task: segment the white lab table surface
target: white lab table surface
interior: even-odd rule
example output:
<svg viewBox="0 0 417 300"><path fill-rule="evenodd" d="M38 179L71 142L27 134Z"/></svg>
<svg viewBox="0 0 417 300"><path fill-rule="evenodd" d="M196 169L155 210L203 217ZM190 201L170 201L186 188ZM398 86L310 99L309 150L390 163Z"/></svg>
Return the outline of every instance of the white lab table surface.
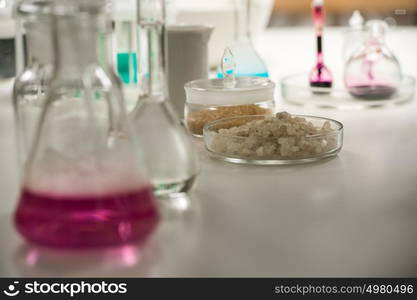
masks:
<svg viewBox="0 0 417 300"><path fill-rule="evenodd" d="M294 113L313 114L340 120L345 126L344 146L337 158L317 163L293 166L247 166L230 164L212 159L204 151L200 142L196 142L200 152L202 171L191 194L194 208L184 216L174 216L164 221L147 245L97 251L62 252L29 245L15 231L12 224L12 215L19 190L18 186L12 105L10 95L11 81L0 83L0 276L245 276L417 276L417 101L395 107L371 109L359 111L340 111L329 109L309 109L285 104L277 92L277 108ZM274 81L289 73L306 72L314 65L314 37L311 28L277 28L268 30L255 44L268 65ZM401 62L404 72L417 77L417 28L396 27L389 35L389 44ZM329 27L324 38L326 63L333 69L342 69L342 30Z"/></svg>

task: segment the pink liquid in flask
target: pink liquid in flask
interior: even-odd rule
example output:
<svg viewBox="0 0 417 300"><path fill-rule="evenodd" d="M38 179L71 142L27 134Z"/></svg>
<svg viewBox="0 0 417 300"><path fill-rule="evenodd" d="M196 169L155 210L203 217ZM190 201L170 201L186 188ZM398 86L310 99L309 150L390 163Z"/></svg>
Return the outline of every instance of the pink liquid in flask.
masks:
<svg viewBox="0 0 417 300"><path fill-rule="evenodd" d="M153 232L159 221L159 216L150 186L139 189L98 195L65 195L54 192L49 193L33 191L28 188L23 188L18 208L15 215L15 223L18 231L30 241L34 243L52 247L71 248L99 247L114 246L143 241Z"/></svg>

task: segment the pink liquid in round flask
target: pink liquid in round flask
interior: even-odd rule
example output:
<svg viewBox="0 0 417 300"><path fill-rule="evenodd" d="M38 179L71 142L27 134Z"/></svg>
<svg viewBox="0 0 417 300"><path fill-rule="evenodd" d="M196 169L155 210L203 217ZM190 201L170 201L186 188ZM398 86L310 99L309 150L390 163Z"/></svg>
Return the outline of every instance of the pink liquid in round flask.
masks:
<svg viewBox="0 0 417 300"><path fill-rule="evenodd" d="M388 24L380 20L369 20L365 25L367 37L361 46L355 51L351 55L346 63L344 73L344 83L349 93L355 98L359 100L388 100L393 97L401 86L402 76L401 68L398 60L385 43L385 35L388 29Z"/></svg>

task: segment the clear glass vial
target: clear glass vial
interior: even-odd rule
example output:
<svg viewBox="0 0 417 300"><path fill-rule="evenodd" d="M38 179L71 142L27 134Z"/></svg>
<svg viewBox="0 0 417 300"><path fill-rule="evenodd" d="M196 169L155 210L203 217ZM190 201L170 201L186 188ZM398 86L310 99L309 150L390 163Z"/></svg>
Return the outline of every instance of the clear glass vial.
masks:
<svg viewBox="0 0 417 300"><path fill-rule="evenodd" d="M191 140L185 129L181 124L179 119L171 107L167 97L167 86L164 71L164 34L165 30L164 17L165 4L163 0L138 0L138 6L140 41L139 51L142 57L140 61L145 63L139 66L141 92L136 106L130 114L137 136L142 141L141 145L150 169L150 175L155 194L161 199L163 204L179 197L187 198L185 193L189 191L199 171L197 156Z"/></svg>
<svg viewBox="0 0 417 300"><path fill-rule="evenodd" d="M20 233L30 241L42 245L64 248L74 248L116 246L145 240L158 224L159 216L150 185L145 176L146 172L145 164L133 136L124 107L120 83L111 66L110 44L108 37L111 30L108 1L104 0L54 0L52 12L53 43L56 62L56 68L46 94L46 98L34 143L25 170L19 204L15 216L15 224Z"/></svg>
<svg viewBox="0 0 417 300"><path fill-rule="evenodd" d="M386 22L379 20L372 20L367 22L365 26L367 33L367 37L362 46L356 51L354 51L346 63L344 73L344 82L347 89L351 95L359 99L368 100L379 100L388 99L397 91L402 79L402 74L400 65L396 57L387 46L385 42L385 36L388 26Z"/></svg>
<svg viewBox="0 0 417 300"><path fill-rule="evenodd" d="M22 167L26 159L32 145L36 127L39 120L42 107L44 102L45 92L52 75L54 65L50 14L51 4L51 0L23 0L18 3L16 7L16 14L19 21L19 25L26 34L26 39L28 55L28 60L26 65L22 72L16 77L13 90L13 100L15 116L17 140L18 154L20 165Z"/></svg>

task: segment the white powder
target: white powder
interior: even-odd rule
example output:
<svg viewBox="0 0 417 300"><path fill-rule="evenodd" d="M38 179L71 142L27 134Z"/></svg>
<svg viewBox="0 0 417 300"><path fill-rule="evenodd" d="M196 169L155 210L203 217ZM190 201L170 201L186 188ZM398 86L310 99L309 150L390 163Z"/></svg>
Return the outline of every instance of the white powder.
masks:
<svg viewBox="0 0 417 300"><path fill-rule="evenodd" d="M334 150L337 146L337 132L331 128L330 122L326 121L319 127L301 117L295 117L284 111L273 116L251 121L245 124L225 129L219 129L218 134L214 135L210 147L213 151L227 155L257 158L280 158L285 159L306 158L316 156L329 151Z"/></svg>

